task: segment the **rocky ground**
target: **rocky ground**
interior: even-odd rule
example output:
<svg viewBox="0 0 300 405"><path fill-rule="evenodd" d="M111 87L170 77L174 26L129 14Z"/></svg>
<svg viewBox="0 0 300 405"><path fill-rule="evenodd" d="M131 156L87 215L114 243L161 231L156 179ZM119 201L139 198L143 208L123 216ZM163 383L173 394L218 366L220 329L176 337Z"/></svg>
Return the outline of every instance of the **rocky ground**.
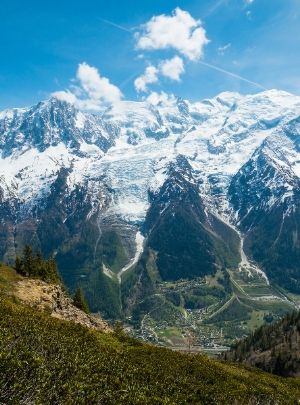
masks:
<svg viewBox="0 0 300 405"><path fill-rule="evenodd" d="M91 328L107 332L111 332L111 329L106 322L96 315L91 315L87 314L73 305L71 299L60 285L49 284L40 280L30 279L23 279L17 282L14 293L15 297L25 304L42 311L50 313L53 317L81 324Z"/></svg>

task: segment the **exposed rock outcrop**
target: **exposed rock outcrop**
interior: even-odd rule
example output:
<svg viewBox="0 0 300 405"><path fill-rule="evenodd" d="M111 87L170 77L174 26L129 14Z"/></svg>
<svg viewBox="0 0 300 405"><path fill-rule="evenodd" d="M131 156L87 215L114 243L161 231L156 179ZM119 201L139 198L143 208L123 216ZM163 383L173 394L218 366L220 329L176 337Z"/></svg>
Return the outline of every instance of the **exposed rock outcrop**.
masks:
<svg viewBox="0 0 300 405"><path fill-rule="evenodd" d="M30 279L23 279L18 281L15 288L14 295L22 302L41 311L50 312L51 316L68 321L74 321L75 323L79 323L88 327L106 332L111 332L112 330L105 321L100 318L99 316L87 314L73 305L72 300L66 293L60 285L50 284L40 280Z"/></svg>

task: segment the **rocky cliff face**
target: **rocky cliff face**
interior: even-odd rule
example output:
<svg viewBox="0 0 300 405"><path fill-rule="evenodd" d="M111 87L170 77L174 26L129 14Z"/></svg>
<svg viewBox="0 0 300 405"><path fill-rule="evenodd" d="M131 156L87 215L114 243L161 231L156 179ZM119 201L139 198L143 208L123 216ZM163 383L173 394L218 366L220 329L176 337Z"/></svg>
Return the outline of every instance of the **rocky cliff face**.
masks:
<svg viewBox="0 0 300 405"><path fill-rule="evenodd" d="M13 295L23 303L32 307L38 310L50 313L53 317L68 321L72 321L88 327L106 332L111 332L112 330L105 321L102 320L99 316L89 315L74 306L71 299L66 293L60 285L49 284L40 280L28 279L23 279L18 281L15 287Z"/></svg>

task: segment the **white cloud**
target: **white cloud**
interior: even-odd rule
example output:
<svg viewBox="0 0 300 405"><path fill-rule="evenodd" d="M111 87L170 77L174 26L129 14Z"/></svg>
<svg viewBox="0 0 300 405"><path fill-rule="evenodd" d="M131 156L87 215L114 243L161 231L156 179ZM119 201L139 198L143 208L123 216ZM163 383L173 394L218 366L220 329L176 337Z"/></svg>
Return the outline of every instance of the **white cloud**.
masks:
<svg viewBox="0 0 300 405"><path fill-rule="evenodd" d="M135 89L139 92L148 92L148 85L156 83L159 81L159 76L160 74L173 80L180 81L180 76L184 71L184 65L183 61L180 57L176 56L174 58L165 60L160 63L158 67L151 65L146 68L144 73L136 79L134 83Z"/></svg>
<svg viewBox="0 0 300 405"><path fill-rule="evenodd" d="M137 48L144 50L174 49L191 60L197 60L202 57L204 47L209 41L206 36L206 31L202 26L200 20L195 20L188 12L176 7L171 16L162 14L162 15L152 17L146 24L142 26L142 32L136 34L137 42Z"/></svg>
<svg viewBox="0 0 300 405"><path fill-rule="evenodd" d="M253 0L245 0L245 3L250 5L251 4L255 1Z"/></svg>
<svg viewBox="0 0 300 405"><path fill-rule="evenodd" d="M223 46L224 47L219 47L218 50L219 55L224 55L227 50L231 47L231 43L229 43Z"/></svg>
<svg viewBox="0 0 300 405"><path fill-rule="evenodd" d="M148 84L152 84L158 82L158 75L159 71L158 70L155 66L151 65L146 68L146 69L143 75L139 76L135 81L134 83L136 90L140 92L141 91L146 92L147 90L147 86Z"/></svg>
<svg viewBox="0 0 300 405"><path fill-rule="evenodd" d="M159 93L155 92L151 92L146 99L147 102L151 104L156 106L160 104L165 104L163 105L169 104L173 104L176 100L175 96L171 94L168 94L162 91L162 92Z"/></svg>
<svg viewBox="0 0 300 405"><path fill-rule="evenodd" d="M100 76L100 73L96 68L91 66L84 62L79 65L77 70L76 77L78 84L75 86L70 86L70 89L66 91L57 91L51 95L57 98L74 104L83 109L98 111L103 109L108 104L113 104L118 102L122 99L122 94L119 88L111 83L108 78Z"/></svg>
<svg viewBox="0 0 300 405"><path fill-rule="evenodd" d="M76 76L79 81L81 86L92 100L100 100L105 102L112 103L119 101L122 97L122 94L118 87L110 83L109 79L102 77L97 69L85 63L81 63L78 67L77 74Z"/></svg>
<svg viewBox="0 0 300 405"><path fill-rule="evenodd" d="M160 65L160 70L162 74L163 75L173 80L179 81L180 79L180 75L185 72L184 71L184 64L182 58L175 56L174 58L167 60L163 61Z"/></svg>
<svg viewBox="0 0 300 405"><path fill-rule="evenodd" d="M69 103L74 104L77 102L77 98L74 94L69 91L58 91L53 93L52 92L52 96L57 98L58 99L62 101L65 101Z"/></svg>

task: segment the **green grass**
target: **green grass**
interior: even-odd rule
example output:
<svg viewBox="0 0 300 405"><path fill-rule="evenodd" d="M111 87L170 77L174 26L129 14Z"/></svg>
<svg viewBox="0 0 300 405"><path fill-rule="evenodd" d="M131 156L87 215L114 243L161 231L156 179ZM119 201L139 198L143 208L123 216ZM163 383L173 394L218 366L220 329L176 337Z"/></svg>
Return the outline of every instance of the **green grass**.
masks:
<svg viewBox="0 0 300 405"><path fill-rule="evenodd" d="M212 360L203 355L187 355L140 343L123 335L103 334L69 322L60 321L26 307L13 303L6 298L0 297L0 402L7 404L23 404L27 403L44 404L166 404L228 404L232 403L247 404L255 399L265 403L271 399L279 404L293 404L300 396L300 385L298 380L284 379L272 376L260 371L233 364Z"/></svg>
<svg viewBox="0 0 300 405"><path fill-rule="evenodd" d="M7 293L12 293L15 288L16 282L22 279L22 277L17 274L15 270L2 263L0 263L0 291L3 291Z"/></svg>
<svg viewBox="0 0 300 405"><path fill-rule="evenodd" d="M264 317L267 312L265 311L253 311L251 314L251 318L248 320L247 325L250 330L254 330L256 329L265 323Z"/></svg>
<svg viewBox="0 0 300 405"><path fill-rule="evenodd" d="M210 275L205 277L206 283L211 287L222 287L221 283L220 285L220 280L224 279L224 275L222 271L219 268L215 274L216 275Z"/></svg>
<svg viewBox="0 0 300 405"><path fill-rule="evenodd" d="M255 285L255 282L254 284L242 285L243 288L246 293L253 296L263 296L272 294L272 290L269 286L261 285Z"/></svg>
<svg viewBox="0 0 300 405"><path fill-rule="evenodd" d="M161 335L167 338L180 337L182 337L182 333L178 328L174 327L170 327L165 329L161 332Z"/></svg>

